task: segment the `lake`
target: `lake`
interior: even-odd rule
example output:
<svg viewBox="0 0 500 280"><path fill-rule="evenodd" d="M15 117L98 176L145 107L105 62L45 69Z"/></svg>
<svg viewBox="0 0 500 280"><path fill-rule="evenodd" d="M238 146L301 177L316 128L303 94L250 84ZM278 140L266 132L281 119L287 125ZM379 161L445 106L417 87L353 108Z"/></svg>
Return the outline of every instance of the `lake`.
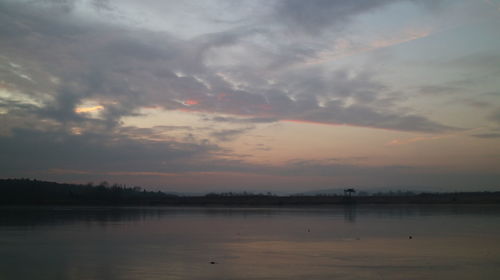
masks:
<svg viewBox="0 0 500 280"><path fill-rule="evenodd" d="M134 280L179 279L407 279L500 279L500 207L484 205L455 206L422 205L418 206L342 206L327 208L167 208L139 207L117 208L80 207L0 208L0 279L34 280L49 279L121 279Z"/></svg>

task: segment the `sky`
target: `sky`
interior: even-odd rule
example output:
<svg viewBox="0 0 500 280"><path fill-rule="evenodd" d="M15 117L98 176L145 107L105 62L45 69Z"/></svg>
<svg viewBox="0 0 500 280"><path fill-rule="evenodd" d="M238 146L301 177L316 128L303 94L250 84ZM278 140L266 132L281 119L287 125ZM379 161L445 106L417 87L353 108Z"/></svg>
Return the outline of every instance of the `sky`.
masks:
<svg viewBox="0 0 500 280"><path fill-rule="evenodd" d="M102 182L137 185L156 190L186 192L237 191L289 193L349 187L368 190L384 189L447 191L500 190L500 1L488 0L308 0L206 0L201 1L119 0L0 0L0 178L28 178L75 183Z"/></svg>

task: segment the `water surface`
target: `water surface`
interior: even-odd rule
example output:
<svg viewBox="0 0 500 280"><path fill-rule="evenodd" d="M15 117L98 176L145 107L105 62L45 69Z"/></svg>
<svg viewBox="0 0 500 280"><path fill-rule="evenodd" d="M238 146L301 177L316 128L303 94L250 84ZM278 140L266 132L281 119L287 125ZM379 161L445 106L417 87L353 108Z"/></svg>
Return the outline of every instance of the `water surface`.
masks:
<svg viewBox="0 0 500 280"><path fill-rule="evenodd" d="M350 206L346 207L299 209L269 208L102 208L82 207L0 208L0 279L128 279L132 280L181 279L497 279L500 274L500 206Z"/></svg>

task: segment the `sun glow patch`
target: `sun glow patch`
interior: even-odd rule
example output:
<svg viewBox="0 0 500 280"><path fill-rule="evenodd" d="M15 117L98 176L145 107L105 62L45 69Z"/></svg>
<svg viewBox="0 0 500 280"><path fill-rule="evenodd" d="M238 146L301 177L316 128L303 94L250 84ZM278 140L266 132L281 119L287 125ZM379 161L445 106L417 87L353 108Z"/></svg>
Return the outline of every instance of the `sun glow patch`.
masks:
<svg viewBox="0 0 500 280"><path fill-rule="evenodd" d="M75 112L78 113L86 113L95 112L104 109L104 107L100 105L95 105L97 106L85 107L81 107L75 108Z"/></svg>
<svg viewBox="0 0 500 280"><path fill-rule="evenodd" d="M199 104L199 101L194 99L188 99L184 101L183 104L189 106L195 105Z"/></svg>

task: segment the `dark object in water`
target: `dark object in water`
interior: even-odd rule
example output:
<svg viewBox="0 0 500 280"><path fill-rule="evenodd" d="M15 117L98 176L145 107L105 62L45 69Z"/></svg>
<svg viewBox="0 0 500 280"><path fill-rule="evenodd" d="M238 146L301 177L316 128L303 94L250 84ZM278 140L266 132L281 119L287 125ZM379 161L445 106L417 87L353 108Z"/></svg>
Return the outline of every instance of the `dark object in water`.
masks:
<svg viewBox="0 0 500 280"><path fill-rule="evenodd" d="M407 238L411 239L414 237L410 236Z"/></svg>
<svg viewBox="0 0 500 280"><path fill-rule="evenodd" d="M211 260L210 264L218 264L216 262L212 261Z"/></svg>

